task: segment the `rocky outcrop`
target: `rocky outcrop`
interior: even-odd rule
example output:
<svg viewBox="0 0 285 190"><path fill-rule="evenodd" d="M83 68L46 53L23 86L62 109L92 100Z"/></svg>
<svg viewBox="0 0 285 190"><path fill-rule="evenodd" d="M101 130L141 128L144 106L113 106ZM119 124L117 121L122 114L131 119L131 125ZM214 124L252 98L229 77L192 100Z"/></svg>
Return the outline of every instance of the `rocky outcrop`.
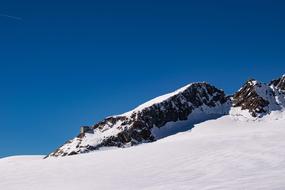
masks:
<svg viewBox="0 0 285 190"><path fill-rule="evenodd" d="M65 156L89 152L104 147L125 147L135 145L146 142L151 142L157 139L153 131L154 128L163 128L168 122L187 121L193 112L214 113L226 114L228 112L230 105L230 100L221 89L220 90L213 86L206 83L193 83L174 92L157 98L140 106L132 111L122 115L109 117L91 127L94 133L82 133L72 140L64 144L64 145L47 156L50 157Z"/></svg>
<svg viewBox="0 0 285 190"><path fill-rule="evenodd" d="M242 110L248 110L253 117L256 117L263 114L267 113L268 110L267 107L269 105L269 101L264 98L263 97L260 93L262 90L262 93L273 95L273 94L272 90L264 86L259 82L253 79L249 79L244 85L238 92L234 94L233 99L233 107L241 107Z"/></svg>
<svg viewBox="0 0 285 190"><path fill-rule="evenodd" d="M268 85L260 82L253 79L248 80L238 92L234 94L232 101L233 105L232 106L233 108L237 107L242 109L240 110L247 110L251 116L256 117L262 117L267 114L271 113L273 111L277 110L281 110L284 106L284 97L285 81L285 76L281 77L281 78L271 81Z"/></svg>
<svg viewBox="0 0 285 190"><path fill-rule="evenodd" d="M270 86L272 86L279 90L284 91L285 91L285 75L283 75L283 76L270 82L269 85Z"/></svg>
<svg viewBox="0 0 285 190"><path fill-rule="evenodd" d="M192 83L172 93L161 96L143 104L131 111L120 115L109 117L94 125L89 127L85 126L81 128L81 133L73 139L69 141L48 155L46 157L51 157L68 156L83 153L85 153L103 148L112 147L127 147L143 143L152 142L169 135L174 134L173 131L180 132L181 122L187 121L198 118L202 115L206 115L217 114L222 115L230 113L233 116L241 116L252 119L262 117L276 110L282 110L285 106L285 77L284 74L281 78L271 81L268 85L252 79L248 80L232 97L226 96L224 92L207 83ZM163 135L158 134L158 131L163 133ZM192 129L189 126L187 130ZM206 120L211 117L206 117ZM171 131L169 126L172 126Z"/></svg>

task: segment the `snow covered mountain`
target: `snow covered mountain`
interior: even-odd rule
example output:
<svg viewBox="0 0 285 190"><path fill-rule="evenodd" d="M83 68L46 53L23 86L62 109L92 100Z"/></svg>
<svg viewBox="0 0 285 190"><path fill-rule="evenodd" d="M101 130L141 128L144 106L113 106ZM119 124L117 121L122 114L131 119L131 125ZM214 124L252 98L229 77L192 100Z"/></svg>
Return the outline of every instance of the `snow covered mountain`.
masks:
<svg viewBox="0 0 285 190"><path fill-rule="evenodd" d="M191 129L191 126L197 122L196 120L202 121L228 113L230 105L230 100L223 91L218 89L213 86L206 83L192 83L172 93L164 95L149 101L129 112L116 116L109 117L98 123L68 142L58 149L47 156L65 156L89 152L104 147L126 147L138 144L144 142L151 142L169 135L186 129L182 129L184 125L187 129ZM185 120L184 124L180 123ZM175 123L179 123L179 125L175 125Z"/></svg>
<svg viewBox="0 0 285 190"><path fill-rule="evenodd" d="M231 110L231 115L242 115L246 117L252 116L253 117L262 117L265 115L277 110L283 110L285 105L285 74L280 78L272 81L268 84L265 84L253 79L248 80L243 86L233 97L233 107Z"/></svg>
<svg viewBox="0 0 285 190"><path fill-rule="evenodd" d="M274 111L283 110L285 103L285 74L280 78L272 81L267 85L252 79L247 81L240 90L231 97L226 95L223 91L207 83L192 83L171 93L158 97L143 104L133 110L123 114L109 117L91 127L84 127L79 135L51 153L46 157L53 157L66 156L84 153L109 147L127 147L147 142L152 142L176 133L189 130L193 128L195 124L211 119L217 118L229 114L232 116L248 118L249 119L260 118Z"/></svg>
<svg viewBox="0 0 285 190"><path fill-rule="evenodd" d="M80 189L89 190L99 189L110 190L162 190L166 189L185 190L274 190L285 190L285 126L285 112L276 111L256 120L244 120L238 116L227 115L217 119L206 121L196 125L191 131L182 132L162 139L152 143L147 143L137 146L121 149L101 150L85 154L55 158L43 159L43 156L19 156L0 159L0 190L76 190Z"/></svg>
<svg viewBox="0 0 285 190"><path fill-rule="evenodd" d="M259 190L285 190L285 126L285 75L277 79L265 84L252 79L247 81L233 96L226 96L224 92L206 83L194 83L186 86L174 92L154 99L125 114L110 117L91 127L82 128L82 133L49 155L49 159L43 159L45 156L19 156L0 159L0 189L11 190L23 189L28 190L75 190L82 189L86 190L103 189L108 190L119 189L130 190L134 189L149 190L169 189L186 190L190 189L225 190L238 190L242 189ZM105 151L106 147L125 147L140 144L144 144L123 149L113 148ZM79 153L91 152L85 155ZM67 155L79 154L73 157Z"/></svg>

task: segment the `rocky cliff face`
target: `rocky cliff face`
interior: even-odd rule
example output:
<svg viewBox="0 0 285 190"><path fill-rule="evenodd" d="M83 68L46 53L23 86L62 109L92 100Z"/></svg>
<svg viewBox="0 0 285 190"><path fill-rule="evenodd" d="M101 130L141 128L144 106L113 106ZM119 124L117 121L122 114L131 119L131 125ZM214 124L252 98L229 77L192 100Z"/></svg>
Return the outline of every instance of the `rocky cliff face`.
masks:
<svg viewBox="0 0 285 190"><path fill-rule="evenodd" d="M285 74L282 77L272 81L268 85L252 79L247 81L232 97L226 96L224 92L207 83L192 83L176 91L159 97L149 101L126 113L119 115L109 117L98 123L93 126L82 128L79 135L48 155L46 157L53 157L66 156L84 153L108 147L126 147L136 145L142 143L152 142L164 137L183 130L181 123L193 120L202 121L209 119L212 114L221 116L229 113L233 116L241 116L249 118L259 118L277 110L283 110L285 106ZM191 129L191 125L187 124L187 130ZM203 117L202 120L196 119Z"/></svg>
<svg viewBox="0 0 285 190"><path fill-rule="evenodd" d="M241 110L245 110L249 112L251 116L256 117L261 117L273 111L277 110L281 110L285 106L284 101L285 79L285 75L280 78L272 81L268 84L262 83L254 79L248 80L238 92L234 94L232 101L233 105L232 104L233 108L237 107L241 109Z"/></svg>
<svg viewBox="0 0 285 190"><path fill-rule="evenodd" d="M270 82L269 85L270 86L271 86L277 89L277 90L285 92L285 75L283 75L283 76L277 79Z"/></svg>
<svg viewBox="0 0 285 190"><path fill-rule="evenodd" d="M236 93L234 94L233 99L233 107L241 107L242 110L248 110L253 117L259 116L268 112L268 106L270 103L267 97L273 97L274 94L271 88L255 80L251 79L252 80L247 81L243 87Z"/></svg>
<svg viewBox="0 0 285 190"><path fill-rule="evenodd" d="M223 91L218 89L213 86L206 83L193 83L182 88L172 93L159 97L148 102L127 113L120 115L107 118L91 127L92 128L88 132L79 134L78 136L64 144L64 145L47 156L53 157L73 155L76 154L89 152L104 147L125 147L134 145L145 142L151 142L157 140L157 136L154 129L163 129L169 122L185 121L191 118L192 113L218 114L224 114L228 113L230 105L230 100Z"/></svg>

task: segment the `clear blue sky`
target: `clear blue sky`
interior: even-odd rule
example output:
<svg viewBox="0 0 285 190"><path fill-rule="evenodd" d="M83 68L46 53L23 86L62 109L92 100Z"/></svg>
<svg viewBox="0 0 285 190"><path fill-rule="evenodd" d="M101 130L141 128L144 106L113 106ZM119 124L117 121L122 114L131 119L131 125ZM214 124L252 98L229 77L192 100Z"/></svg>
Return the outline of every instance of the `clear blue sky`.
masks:
<svg viewBox="0 0 285 190"><path fill-rule="evenodd" d="M60 1L2 0L0 4L0 94L0 157L18 154L46 154L78 133L80 125L91 125L107 116L124 112L147 100L170 91L194 81L207 81L231 93L238 89L247 78L252 77L266 82L285 73L285 1L271 1L242 1L153 1L116 1L105 0L97 1Z"/></svg>

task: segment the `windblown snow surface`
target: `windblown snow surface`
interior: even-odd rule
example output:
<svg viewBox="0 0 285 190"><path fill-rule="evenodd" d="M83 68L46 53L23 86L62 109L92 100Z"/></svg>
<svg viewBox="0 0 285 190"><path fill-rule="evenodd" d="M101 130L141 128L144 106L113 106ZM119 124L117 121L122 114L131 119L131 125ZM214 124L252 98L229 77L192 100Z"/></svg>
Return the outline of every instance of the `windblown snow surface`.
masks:
<svg viewBox="0 0 285 190"><path fill-rule="evenodd" d="M100 190L110 189L129 190L139 189L150 190L171 189L204 190L215 189L234 190L243 189L255 190L285 190L285 115L281 112L273 112L269 115L255 120L241 116L232 116L228 115L215 120L207 121L196 125L191 131L183 132L173 135L155 142L123 149L117 148L73 156L43 159L43 156L19 156L0 159L0 190L7 190Z"/></svg>

